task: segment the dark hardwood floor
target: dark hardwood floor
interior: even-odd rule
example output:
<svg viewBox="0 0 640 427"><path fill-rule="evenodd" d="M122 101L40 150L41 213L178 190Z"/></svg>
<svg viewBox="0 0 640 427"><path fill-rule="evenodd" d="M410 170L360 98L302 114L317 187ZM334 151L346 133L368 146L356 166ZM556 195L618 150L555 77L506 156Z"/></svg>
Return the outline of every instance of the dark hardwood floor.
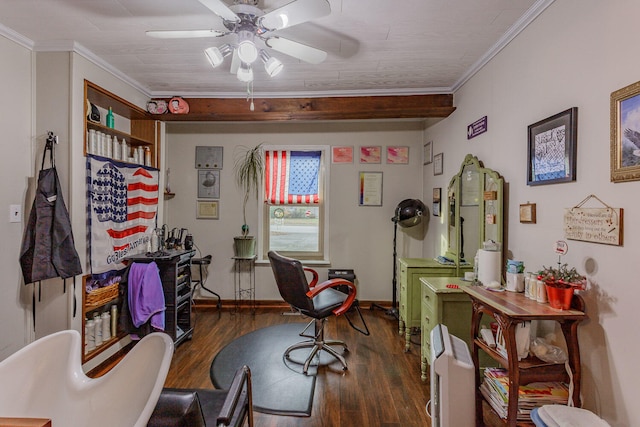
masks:
<svg viewBox="0 0 640 427"><path fill-rule="evenodd" d="M429 426L430 422L424 408L429 398L429 385L420 381L420 347L414 343L409 353L404 353L404 338L398 334L398 322L380 310L370 311L368 305L361 308L372 335L365 336L352 329L344 318L331 318L328 323L325 337L346 340L350 351L347 356L349 371L343 372L338 364L333 364L321 369L318 375L311 417L290 417L269 415L255 412L255 427L342 427L365 426L396 427ZM194 312L195 330L192 339L179 345L176 349L166 383L167 387L213 388L209 378L210 365L217 352L234 339L259 328L282 323L304 321L298 316L282 315L284 308L258 308L254 316L246 308L235 314L225 309L221 311L205 308ZM417 334L412 341L420 343Z"/></svg>

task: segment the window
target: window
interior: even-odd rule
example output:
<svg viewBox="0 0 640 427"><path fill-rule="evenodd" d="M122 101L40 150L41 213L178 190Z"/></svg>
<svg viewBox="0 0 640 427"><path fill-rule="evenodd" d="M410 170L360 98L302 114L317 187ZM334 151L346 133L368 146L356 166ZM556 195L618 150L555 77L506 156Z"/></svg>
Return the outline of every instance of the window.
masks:
<svg viewBox="0 0 640 427"><path fill-rule="evenodd" d="M263 206L260 223L262 228L260 241L261 253L264 259L268 251L274 250L284 255L306 260L328 260L327 248L325 244L327 232L327 200L328 176L325 167L326 147L309 146L283 147L265 147L265 163L264 190L262 196Z"/></svg>

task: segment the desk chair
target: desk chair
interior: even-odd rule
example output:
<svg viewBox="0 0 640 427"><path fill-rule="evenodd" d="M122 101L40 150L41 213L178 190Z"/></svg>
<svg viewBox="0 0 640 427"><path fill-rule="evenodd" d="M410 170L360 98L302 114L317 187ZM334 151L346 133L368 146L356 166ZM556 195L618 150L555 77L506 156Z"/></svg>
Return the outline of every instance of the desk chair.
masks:
<svg viewBox="0 0 640 427"><path fill-rule="evenodd" d="M279 291L284 300L295 310L314 319L299 335L310 339L294 344L285 350L285 357L290 360L290 353L296 349L305 348L312 348L304 363L303 372L307 375L308 368L313 358L321 351L325 351L337 359L343 365L343 370L347 370L347 365L343 356L331 346L342 346L345 352L349 349L344 341L330 340L324 340L324 326L328 317L333 315L338 316L345 314L351 326L363 334L368 335L368 328L365 332L353 326L346 313L352 306L357 308L356 291L355 285L350 281L338 278L328 280L317 285L318 275L316 271L302 266L300 261L283 256L271 250L268 255ZM334 289L337 285L348 288L348 294ZM314 335L306 335L306 331L312 326L316 326ZM312 282L308 283L305 272L310 272L313 276Z"/></svg>
<svg viewBox="0 0 640 427"><path fill-rule="evenodd" d="M200 286L217 297L217 302L216 306L219 310L221 307L221 299L219 294L211 290L205 286L206 279L208 278L208 267L211 263L212 259L212 255L208 255L201 258L192 258L192 265L197 265L199 270L198 280L192 280L193 286L193 291L195 291L199 285ZM206 275L202 274L206 271ZM204 269L203 266L207 266Z"/></svg>

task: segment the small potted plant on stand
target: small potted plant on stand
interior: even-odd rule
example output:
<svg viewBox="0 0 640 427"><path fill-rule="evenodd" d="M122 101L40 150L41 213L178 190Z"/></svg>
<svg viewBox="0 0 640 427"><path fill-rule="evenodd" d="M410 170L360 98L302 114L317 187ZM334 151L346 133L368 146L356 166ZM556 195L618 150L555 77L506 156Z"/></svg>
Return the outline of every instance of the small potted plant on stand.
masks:
<svg viewBox="0 0 640 427"><path fill-rule="evenodd" d="M243 205L243 219L242 232L241 236L234 237L234 255L239 258L250 258L255 256L255 236L249 236L249 228L246 217L246 207L250 197L252 194L257 200L264 169L264 161L262 147L262 143L254 147L239 147L245 150L236 158L235 167L235 178L237 186L244 192Z"/></svg>
<svg viewBox="0 0 640 427"><path fill-rule="evenodd" d="M579 274L575 268L569 269L568 264L559 265L557 268L545 267L538 273L538 280L544 281L547 292L548 299L551 307L563 310L569 309L571 305L571 301L575 290L582 290L586 289L586 277Z"/></svg>

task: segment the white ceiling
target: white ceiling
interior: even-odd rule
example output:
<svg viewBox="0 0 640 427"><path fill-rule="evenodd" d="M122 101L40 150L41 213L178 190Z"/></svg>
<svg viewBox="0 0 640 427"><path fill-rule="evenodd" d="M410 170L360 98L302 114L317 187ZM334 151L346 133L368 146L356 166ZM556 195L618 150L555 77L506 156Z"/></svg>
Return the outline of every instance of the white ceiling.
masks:
<svg viewBox="0 0 640 427"><path fill-rule="evenodd" d="M321 64L314 66L272 51L285 65L284 71L271 79L260 68L255 71L254 91L256 96L406 95L453 92L554 0L329 0L332 12L328 16L274 33L328 52L328 58ZM207 47L223 45L231 37L163 40L146 37L145 30L190 29L210 29L220 18L196 0L0 0L0 33L36 51L77 51L152 96L246 96L246 86L229 73L230 57L217 69L211 69L202 51ZM291 0L261 0L259 7L267 11L283 5Z"/></svg>

